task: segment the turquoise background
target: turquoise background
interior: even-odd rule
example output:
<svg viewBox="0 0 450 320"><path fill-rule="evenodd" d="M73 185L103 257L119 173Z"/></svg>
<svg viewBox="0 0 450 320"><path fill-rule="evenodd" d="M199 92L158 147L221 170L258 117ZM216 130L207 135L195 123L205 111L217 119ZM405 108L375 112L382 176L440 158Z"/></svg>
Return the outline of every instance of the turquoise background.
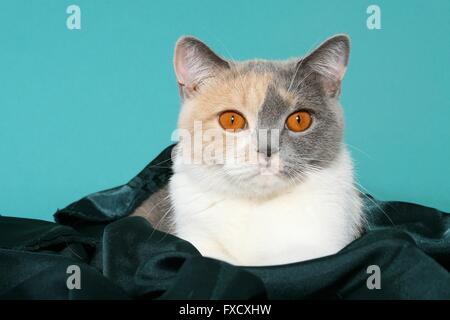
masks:
<svg viewBox="0 0 450 320"><path fill-rule="evenodd" d="M86 194L125 183L144 167L161 149L171 143L170 136L175 127L179 106L178 93L172 69L173 44L180 35L191 34L200 38L226 57L237 59L261 58L278 59L301 55L334 33L346 32L352 37L352 52L343 90L342 102L346 113L346 139L355 160L359 182L370 192L380 199L412 201L450 211L450 125L450 81L449 68L450 46L450 1L318 1L170 1L28 0L0 1L0 214L51 220L54 212ZM80 5L82 14L82 30L66 29L66 7L71 4ZM382 30L368 30L366 8L373 3L380 5L382 13Z"/></svg>

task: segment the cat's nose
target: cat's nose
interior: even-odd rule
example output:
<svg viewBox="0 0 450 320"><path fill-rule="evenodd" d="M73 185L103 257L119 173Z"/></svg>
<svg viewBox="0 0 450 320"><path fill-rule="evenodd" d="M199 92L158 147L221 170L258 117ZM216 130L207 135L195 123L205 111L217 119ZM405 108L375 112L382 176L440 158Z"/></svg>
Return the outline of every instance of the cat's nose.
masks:
<svg viewBox="0 0 450 320"><path fill-rule="evenodd" d="M261 129L258 131L257 140L257 152L264 155L268 158L269 158L279 151L279 133L275 130L265 129Z"/></svg>
<svg viewBox="0 0 450 320"><path fill-rule="evenodd" d="M258 149L258 153L262 154L268 158L270 158L271 157L273 152L271 148L269 147L270 148L266 148Z"/></svg>
<svg viewBox="0 0 450 320"><path fill-rule="evenodd" d="M269 158L273 155L278 152L278 148L272 147L273 146L269 143L270 144L265 144L263 145L259 144L258 147L257 151L258 153L263 155L268 158Z"/></svg>

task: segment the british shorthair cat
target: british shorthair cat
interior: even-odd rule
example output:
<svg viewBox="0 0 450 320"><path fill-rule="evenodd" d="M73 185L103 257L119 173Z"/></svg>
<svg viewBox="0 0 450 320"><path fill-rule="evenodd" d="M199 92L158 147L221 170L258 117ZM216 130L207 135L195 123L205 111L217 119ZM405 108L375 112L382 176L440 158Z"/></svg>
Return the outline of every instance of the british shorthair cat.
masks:
<svg viewBox="0 0 450 320"><path fill-rule="evenodd" d="M134 215L144 216L158 229L171 233L192 243L203 255L238 265L254 266L284 264L312 259L336 253L360 235L364 222L360 193L355 186L352 160L343 141L343 113L339 100L341 84L348 64L350 45L347 35L336 35L323 43L307 56L283 61L252 60L240 62L222 59L202 42L192 37L182 37L175 46L174 65L182 102L178 124L180 139L173 155L173 174L167 186L151 196L135 211Z"/></svg>

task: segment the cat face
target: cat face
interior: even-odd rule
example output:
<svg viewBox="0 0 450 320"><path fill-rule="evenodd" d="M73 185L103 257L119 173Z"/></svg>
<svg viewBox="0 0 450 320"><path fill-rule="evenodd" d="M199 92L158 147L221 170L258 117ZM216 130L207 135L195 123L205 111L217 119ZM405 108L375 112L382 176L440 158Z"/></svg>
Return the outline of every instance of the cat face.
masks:
<svg viewBox="0 0 450 320"><path fill-rule="evenodd" d="M332 165L340 153L343 135L342 111L338 101L342 79L347 66L349 51L349 38L343 35L338 35L326 41L306 57L284 61L270 61L256 60L241 62L225 61L199 40L191 37L181 38L176 44L174 64L182 102L178 125L180 141L176 149L178 153L175 170L183 170L210 188L253 197L266 197L281 192L305 180L312 174Z"/></svg>

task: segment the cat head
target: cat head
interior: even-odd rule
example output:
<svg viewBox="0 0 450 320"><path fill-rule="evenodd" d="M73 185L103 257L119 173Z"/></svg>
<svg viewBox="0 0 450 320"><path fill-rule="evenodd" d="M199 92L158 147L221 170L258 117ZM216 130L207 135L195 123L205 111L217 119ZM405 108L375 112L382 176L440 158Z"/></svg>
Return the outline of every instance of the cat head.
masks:
<svg viewBox="0 0 450 320"><path fill-rule="evenodd" d="M240 62L223 59L197 38L183 37L177 41L174 57L174 66L182 103L178 124L179 143L174 168L192 175L198 182L221 191L256 197L264 197L281 192L305 180L313 173L332 165L340 154L343 136L343 120L339 97L342 82L348 63L350 44L347 35L336 35L326 41L305 57L279 61L253 60Z"/></svg>

